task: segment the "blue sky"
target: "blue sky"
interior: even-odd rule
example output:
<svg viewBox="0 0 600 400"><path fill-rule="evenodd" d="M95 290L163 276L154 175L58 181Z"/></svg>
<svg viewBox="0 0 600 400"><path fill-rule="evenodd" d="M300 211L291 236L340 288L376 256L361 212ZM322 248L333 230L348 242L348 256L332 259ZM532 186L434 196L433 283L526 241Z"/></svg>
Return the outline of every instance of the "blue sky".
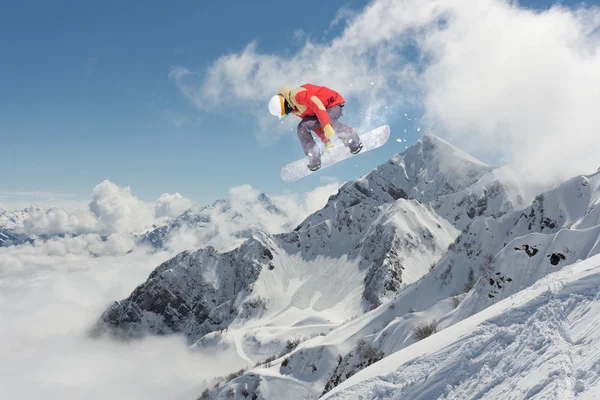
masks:
<svg viewBox="0 0 600 400"><path fill-rule="evenodd" d="M419 138L418 109L399 107L389 114L386 122L392 126L392 138L383 148L329 168L296 183L284 183L279 176L280 167L303 155L295 134L274 134L274 141L266 145L257 140L255 120L236 104L218 111L197 109L185 98L169 75L172 68L182 66L201 73L222 55L242 51L249 42L256 40L261 53L281 55L292 54L303 46L306 36L325 43L341 33L344 22L330 27L340 8L359 12L368 2L360 0L338 1L305 0L300 7L292 2L118 1L25 1L4 3L0 15L0 131L3 166L0 170L0 192L50 192L86 199L95 185L106 178L120 186L131 186L133 193L144 200L153 201L166 192L178 192L203 204L226 196L228 188L245 183L270 194L307 191L322 183L321 177L333 176L343 181L362 175L405 148L396 138L407 139L409 145ZM521 4L543 7L550 2L532 1ZM257 95L256 102L266 105L268 97ZM276 88L288 82L273 82ZM357 112L350 104L347 113Z"/></svg>

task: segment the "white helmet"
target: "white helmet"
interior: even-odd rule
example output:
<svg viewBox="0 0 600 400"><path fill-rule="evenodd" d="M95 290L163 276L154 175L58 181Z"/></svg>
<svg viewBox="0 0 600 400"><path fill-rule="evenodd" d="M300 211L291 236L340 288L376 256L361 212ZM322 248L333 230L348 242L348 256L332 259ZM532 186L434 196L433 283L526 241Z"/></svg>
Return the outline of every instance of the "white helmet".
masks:
<svg viewBox="0 0 600 400"><path fill-rule="evenodd" d="M275 95L270 99L269 104L269 110L271 114L280 118L283 118L285 115L285 111L284 98L280 95Z"/></svg>

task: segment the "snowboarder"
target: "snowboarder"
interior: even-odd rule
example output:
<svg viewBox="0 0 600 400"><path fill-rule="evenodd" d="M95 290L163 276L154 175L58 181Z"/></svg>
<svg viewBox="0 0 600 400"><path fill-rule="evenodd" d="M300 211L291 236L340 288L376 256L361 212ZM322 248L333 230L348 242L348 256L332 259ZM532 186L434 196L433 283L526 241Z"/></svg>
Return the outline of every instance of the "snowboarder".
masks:
<svg viewBox="0 0 600 400"><path fill-rule="evenodd" d="M321 151L312 136L311 131L315 132L325 145L328 153L334 146L331 140L336 134L352 154L358 154L363 146L359 136L353 128L340 122L339 121L345 101L340 94L326 87L309 84L305 84L293 90L283 86L277 94L270 99L269 110L271 114L281 119L291 113L302 118L297 128L297 133L305 154L308 158L308 168L312 171L318 170L321 166Z"/></svg>

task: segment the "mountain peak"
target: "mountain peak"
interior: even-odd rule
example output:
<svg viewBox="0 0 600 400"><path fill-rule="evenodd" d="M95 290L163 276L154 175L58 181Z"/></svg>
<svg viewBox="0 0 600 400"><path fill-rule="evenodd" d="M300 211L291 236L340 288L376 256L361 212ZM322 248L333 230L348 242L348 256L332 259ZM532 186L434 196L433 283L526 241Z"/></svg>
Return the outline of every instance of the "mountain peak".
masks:
<svg viewBox="0 0 600 400"><path fill-rule="evenodd" d="M347 183L341 187L337 194L330 198L325 208L308 217L297 229L301 229L330 218L340 210L361 203L377 206L386 203L394 202L401 198L411 198L424 202L431 202L441 196L460 191L474 184L495 168L487 165L450 144L446 141L434 135L425 135L403 152L397 154L386 163L379 166L363 177Z"/></svg>
<svg viewBox="0 0 600 400"><path fill-rule="evenodd" d="M418 155L430 161L435 158L442 159L445 163L454 164L461 161L484 167L489 167L488 165L456 147L447 141L437 136L430 134L426 135L423 135L417 142L402 153L399 153L396 157L403 157L405 158L410 155Z"/></svg>

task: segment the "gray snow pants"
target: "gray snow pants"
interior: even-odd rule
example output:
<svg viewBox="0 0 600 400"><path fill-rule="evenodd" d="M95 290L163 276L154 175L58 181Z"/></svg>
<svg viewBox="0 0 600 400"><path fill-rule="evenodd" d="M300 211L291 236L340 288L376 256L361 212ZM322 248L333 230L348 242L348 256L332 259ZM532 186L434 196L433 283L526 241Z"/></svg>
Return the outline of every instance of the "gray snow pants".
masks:
<svg viewBox="0 0 600 400"><path fill-rule="evenodd" d="M305 154L313 160L320 158L320 150L311 133L316 129L322 128L321 124L316 116L309 116L302 119L297 128L297 133ZM354 141L358 142L360 140L356 132L353 128L338 121L342 114L342 107L338 105L328 109L327 112L330 118L331 125L335 132L335 135L347 146Z"/></svg>

